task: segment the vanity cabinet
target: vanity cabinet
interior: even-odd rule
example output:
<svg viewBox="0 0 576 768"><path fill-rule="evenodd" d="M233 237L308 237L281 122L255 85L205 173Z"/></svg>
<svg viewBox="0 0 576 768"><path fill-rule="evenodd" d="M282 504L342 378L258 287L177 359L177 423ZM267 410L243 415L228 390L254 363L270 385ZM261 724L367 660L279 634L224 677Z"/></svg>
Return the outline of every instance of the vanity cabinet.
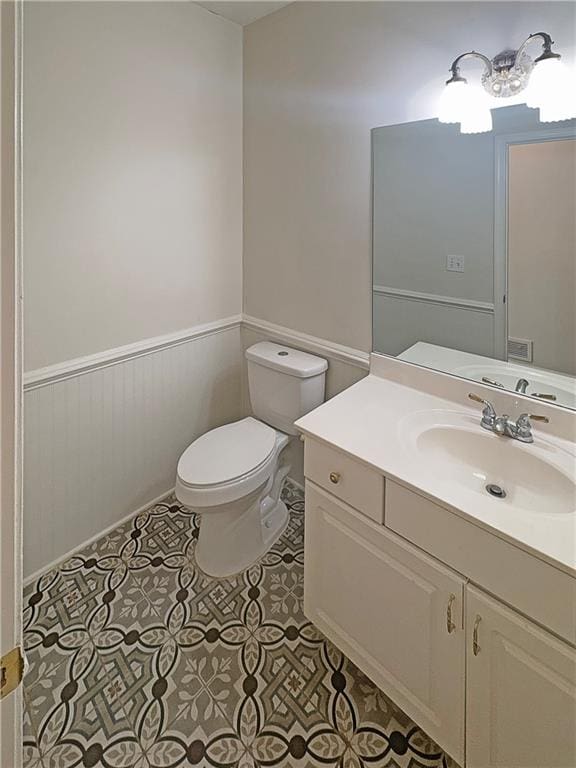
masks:
<svg viewBox="0 0 576 768"><path fill-rule="evenodd" d="M466 607L467 663L466 729L467 741L466 768L549 768L573 768L576 764L576 655L569 646L473 586L468 586Z"/></svg>
<svg viewBox="0 0 576 768"><path fill-rule="evenodd" d="M305 571L305 613L344 653L433 738L462 764L464 740L464 711L465 639L463 624L464 579L431 558L425 556L410 545L312 483L306 482Z"/></svg>
<svg viewBox="0 0 576 768"><path fill-rule="evenodd" d="M556 636L573 639L575 579L462 519L420 495L380 475L386 498L376 490L375 470L323 444L306 439L305 613L325 635L391 698L463 768L576 768L576 649ZM346 471L346 483L330 481L331 466L337 466L339 481ZM365 476L371 479L368 486L359 481Z"/></svg>

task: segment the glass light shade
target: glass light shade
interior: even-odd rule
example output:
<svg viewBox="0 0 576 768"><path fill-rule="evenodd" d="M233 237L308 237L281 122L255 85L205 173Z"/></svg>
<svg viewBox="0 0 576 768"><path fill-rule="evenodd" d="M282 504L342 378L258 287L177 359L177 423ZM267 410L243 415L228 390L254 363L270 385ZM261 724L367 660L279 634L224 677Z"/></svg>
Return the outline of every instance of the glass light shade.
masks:
<svg viewBox="0 0 576 768"><path fill-rule="evenodd" d="M447 84L442 92L439 103L438 114L438 120L442 123L460 123L465 112L470 90L470 86L464 81L455 81Z"/></svg>
<svg viewBox="0 0 576 768"><path fill-rule="evenodd" d="M480 87L476 87L470 90L465 107L465 110L461 120L461 133L466 134L472 134L492 131L492 115L490 109L490 100L487 94Z"/></svg>
<svg viewBox="0 0 576 768"><path fill-rule="evenodd" d="M487 132L491 131L493 126L491 112L488 107L483 107L485 108L476 109L469 113L466 118L461 121L461 134L473 134Z"/></svg>
<svg viewBox="0 0 576 768"><path fill-rule="evenodd" d="M576 84L568 68L557 57L541 61L536 64L532 73L526 93L526 105L532 108L540 108L540 121L549 122L564 120L576 117Z"/></svg>

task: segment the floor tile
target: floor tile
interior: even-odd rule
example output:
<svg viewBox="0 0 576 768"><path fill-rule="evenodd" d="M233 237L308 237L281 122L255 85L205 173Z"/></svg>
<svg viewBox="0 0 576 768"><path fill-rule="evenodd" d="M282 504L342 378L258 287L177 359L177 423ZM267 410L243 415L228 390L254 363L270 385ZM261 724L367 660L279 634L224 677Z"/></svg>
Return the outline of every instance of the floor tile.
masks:
<svg viewBox="0 0 576 768"><path fill-rule="evenodd" d="M304 498L301 489L287 482L282 495L291 515L285 531L267 554L254 566L226 580L207 577L194 562L199 520L171 496L129 520L26 588L24 599L25 642L31 667L25 679L24 768L63 768L99 766L106 768L163 768L183 766L210 768L289 768L452 768L451 760L308 621L303 613Z"/></svg>

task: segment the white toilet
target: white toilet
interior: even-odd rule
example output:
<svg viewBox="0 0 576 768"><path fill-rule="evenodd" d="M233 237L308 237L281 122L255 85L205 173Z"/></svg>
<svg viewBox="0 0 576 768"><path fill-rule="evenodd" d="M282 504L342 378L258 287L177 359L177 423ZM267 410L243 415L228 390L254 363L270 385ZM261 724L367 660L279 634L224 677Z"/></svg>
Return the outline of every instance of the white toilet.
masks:
<svg viewBox="0 0 576 768"><path fill-rule="evenodd" d="M209 431L193 442L183 453L177 467L176 496L180 502L201 515L199 537L196 548L196 560L200 568L211 576L222 577L234 574L253 564L268 550L283 531L288 521L288 511L280 496L284 481L291 468L285 460L285 449L296 431L293 425L296 420L322 403L324 399L327 361L319 357L270 342L260 342L246 350L251 405L254 416Z"/></svg>

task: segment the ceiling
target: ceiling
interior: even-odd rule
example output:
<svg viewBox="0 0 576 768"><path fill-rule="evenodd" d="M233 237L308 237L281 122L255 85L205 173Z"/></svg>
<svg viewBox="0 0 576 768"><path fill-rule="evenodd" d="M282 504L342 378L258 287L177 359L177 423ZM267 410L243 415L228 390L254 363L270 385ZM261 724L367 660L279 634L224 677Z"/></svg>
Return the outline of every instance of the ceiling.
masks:
<svg viewBox="0 0 576 768"><path fill-rule="evenodd" d="M208 10L244 26L262 17L272 13L291 3L288 2L245 2L241 0L234 2L200 2L197 4Z"/></svg>

